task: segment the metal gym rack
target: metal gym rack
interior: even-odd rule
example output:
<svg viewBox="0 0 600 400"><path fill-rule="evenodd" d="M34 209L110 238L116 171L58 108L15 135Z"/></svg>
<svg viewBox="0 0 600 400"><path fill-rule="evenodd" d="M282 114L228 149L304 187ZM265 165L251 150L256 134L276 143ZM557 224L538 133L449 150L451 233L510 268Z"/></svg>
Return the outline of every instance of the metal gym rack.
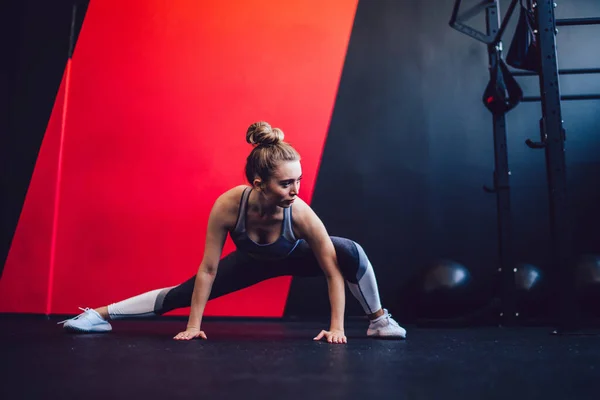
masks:
<svg viewBox="0 0 600 400"><path fill-rule="evenodd" d="M600 25L600 18L586 18L556 19L554 11L557 4L550 0L533 0L532 5L535 17L535 36L538 46L540 66L538 72L510 71L510 76L539 76L540 96L519 97L521 102L541 101L540 141L526 140L526 144L531 148L545 150L548 189L551 244L551 264L552 285L559 299L559 309L555 319L555 334L577 329L578 319L575 303L575 281L572 248L572 233L568 213L568 199L565 148L566 133L563 127L561 101L600 99L600 94L572 95L560 95L559 75L600 73L600 68L558 69L556 42L557 26ZM515 264L510 238L511 227L510 206L510 173L508 162L505 115L511 107L503 110L492 112L495 164L493 188L483 187L488 192L496 194L498 215L499 253L502 294L502 311L500 315L503 325L513 325L517 323L519 314L516 308L515 289ZM502 36L519 0L512 0L501 22L498 0L484 0L459 15L461 0L456 0L450 22L451 27L486 44L488 48L490 77L496 73L502 61ZM465 21L484 10L486 14L486 34L467 25Z"/></svg>

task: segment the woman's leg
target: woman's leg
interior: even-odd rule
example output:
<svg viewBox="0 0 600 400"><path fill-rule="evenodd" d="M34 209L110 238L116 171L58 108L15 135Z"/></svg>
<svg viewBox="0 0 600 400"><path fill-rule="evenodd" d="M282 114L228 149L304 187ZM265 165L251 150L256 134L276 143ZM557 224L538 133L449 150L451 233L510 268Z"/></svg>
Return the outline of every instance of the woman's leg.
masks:
<svg viewBox="0 0 600 400"><path fill-rule="evenodd" d="M296 276L322 276L322 271L312 251L306 242L302 241L288 258L275 261L260 261L238 252L232 253L220 261L209 299L215 298L244 288L270 278L287 275ZM336 251L339 266L351 292L361 305L366 314L372 319L384 314L381 306L377 284L373 268L361 246L350 239L331 237ZM154 290L108 306L108 316L112 319L161 315L171 310L190 306L195 280L195 275L185 282L175 287Z"/></svg>
<svg viewBox="0 0 600 400"><path fill-rule="evenodd" d="M358 301L367 315L375 317L383 313L382 309L374 270L365 253L361 246L357 243L349 239L332 236L331 239L335 249L340 270L345 279L352 294ZM315 276L322 275L322 271L312 250L307 243L303 241L294 251L286 262L286 274L297 276Z"/></svg>
<svg viewBox="0 0 600 400"><path fill-rule="evenodd" d="M83 313L76 317L63 322L66 329L82 332L106 332L112 329L107 320L111 319L134 318L141 318L161 315L171 310L190 306L195 280L195 275L181 284L176 286L152 290L118 302L94 310L85 309ZM272 265L267 265L240 252L234 252L220 260L216 277L213 283L209 299L216 298L250 286L267 279L281 275L285 272Z"/></svg>
<svg viewBox="0 0 600 400"><path fill-rule="evenodd" d="M285 275L285 271L280 268L271 262L265 261L260 261L240 252L235 252L220 260L216 276L211 289L209 300L243 289L268 279ZM155 312L161 315L174 309L190 306L195 282L195 275L183 283L165 292L164 298L156 303Z"/></svg>
<svg viewBox="0 0 600 400"><path fill-rule="evenodd" d="M239 252L234 252L220 260L215 280L210 295L210 299L231 293L270 278L286 275L299 276L317 276L323 274L312 251L306 242L302 241L288 258L277 261L259 261ZM114 319L140 317L149 317L163 314L172 310L190 306L195 280L195 275L180 285L152 290L118 302L94 310L105 319ZM359 302L367 315L373 316L382 311L374 271L362 247L350 239L331 237L335 248L340 269L349 286L350 291Z"/></svg>
<svg viewBox="0 0 600 400"><path fill-rule="evenodd" d="M350 291L359 302L365 313L371 321L368 332L369 336L405 337L406 331L393 320L390 315L381 305L377 282L374 270L363 248L357 243L349 239L331 236L331 239L335 248L339 268L346 281ZM294 251L286 264L286 274L297 276L316 276L323 273L316 258L307 243L303 242Z"/></svg>
<svg viewBox="0 0 600 400"><path fill-rule="evenodd" d="M314 254L306 242L302 241L290 256L282 260L274 261L259 261L239 252L233 252L220 261L209 299L217 298L274 277L289 275L294 276L318 276L323 274ZM363 249L356 243L348 239L337 237L331 237L337 254L338 264L351 292L361 305L368 316L372 319L368 334L372 336L397 336L404 337L405 333L381 306L374 271ZM89 310L65 323L65 328L82 332L108 331L112 329L106 319L113 319L161 315L171 310L190 306L195 280L195 276L177 286L153 290L96 310ZM378 334L384 329L375 329L384 322L387 334ZM390 330L389 326L394 324L399 328Z"/></svg>

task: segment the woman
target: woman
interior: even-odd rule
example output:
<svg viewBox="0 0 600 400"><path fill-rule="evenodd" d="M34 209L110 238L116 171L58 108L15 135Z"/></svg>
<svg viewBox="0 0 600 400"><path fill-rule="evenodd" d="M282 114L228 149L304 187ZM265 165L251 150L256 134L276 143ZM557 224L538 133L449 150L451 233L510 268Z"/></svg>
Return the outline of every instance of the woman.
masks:
<svg viewBox="0 0 600 400"><path fill-rule="evenodd" d="M313 340L325 339L330 343L348 343L344 332L345 280L370 319L367 335L372 337L405 338L406 332L381 306L374 271L363 249L356 243L348 239L329 236L322 222L308 205L298 197L302 173L299 155L291 145L283 141L284 135L279 128L272 129L267 122L256 122L247 129L246 140L255 147L247 158L246 176L251 186L237 186L224 193L216 200L209 217L204 256L196 275L178 286L154 290L95 310L83 308L84 313L64 322L64 329L80 332L106 332L112 329L108 319L161 315L173 309L192 306L186 330L175 335L175 340L207 339L205 332L201 330L202 317L207 301L277 276L316 276L324 274L327 280L331 311L330 329L321 331ZM222 249L228 232L238 250L221 259Z"/></svg>

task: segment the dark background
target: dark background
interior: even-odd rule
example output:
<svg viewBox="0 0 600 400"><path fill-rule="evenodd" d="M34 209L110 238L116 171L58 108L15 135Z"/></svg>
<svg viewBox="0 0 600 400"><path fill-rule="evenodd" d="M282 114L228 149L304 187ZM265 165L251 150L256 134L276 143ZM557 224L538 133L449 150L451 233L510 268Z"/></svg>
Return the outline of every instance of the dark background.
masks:
<svg viewBox="0 0 600 400"><path fill-rule="evenodd" d="M398 309L402 293L415 275L434 259L447 258L467 266L477 285L489 291L497 279L498 251L495 196L483 192L482 184L491 185L494 166L491 115L480 100L489 79L486 46L448 27L453 0L360 0L358 7L312 204L332 235L352 238L363 246L376 270L384 306ZM69 51L71 1L42 2L13 1L1 6L3 53L1 137L1 207L0 256L4 265ZM550 252L548 205L544 151L529 149L524 143L527 138L539 139L540 103L522 103L507 115L513 232L512 239L516 261L547 268ZM566 147L575 254L600 253L600 100L563 102L562 109L567 138ZM595 41L600 35L600 26L562 27L557 37L559 67L564 68L600 67L600 57ZM318 315L326 311L327 295L323 280L293 280L286 316ZM595 0L559 1L556 18L600 16L600 3ZM560 77L562 94L600 93L600 76L588 75ZM537 77L518 77L526 95L540 95ZM517 18L515 14L503 41L506 54ZM76 32L83 19L87 2L79 2ZM348 314L363 314L355 301L348 301ZM471 22L483 31L483 13ZM503 14L509 2L501 1ZM477 2L464 1L466 7Z"/></svg>
<svg viewBox="0 0 600 400"><path fill-rule="evenodd" d="M312 204L332 234L350 237L363 246L376 270L384 304L400 308L399 301L413 301L401 293L409 290L412 277L439 258L451 259L467 267L482 290L491 292L499 265L496 214L496 196L483 192L482 185L492 186L494 165L492 116L480 100L489 80L487 48L484 44L450 28L448 24L454 2L450 0L420 1L359 1L342 78ZM516 263L531 263L544 272L551 256L548 212L549 208L544 150L532 150L525 145L525 139L539 140L540 103L522 103L507 114L508 157L511 174L512 239ZM564 126L567 132L566 153L574 235L574 254L600 253L600 100L562 102ZM600 54L595 50L600 26L561 27L557 39L559 68L600 67ZM307 282L295 279L287 312L302 314L317 314L327 300L322 281ZM600 75L561 76L562 94L600 93ZM556 18L600 16L600 2L592 0L558 2ZM539 96L538 77L517 77L526 96ZM504 55L508 52L518 15L517 10L504 36ZM325 294L314 307L307 307L303 293ZM468 23L485 33L485 16L483 12ZM510 1L500 1L503 16ZM463 1L465 9L476 1ZM355 306L352 311L359 316L361 310Z"/></svg>

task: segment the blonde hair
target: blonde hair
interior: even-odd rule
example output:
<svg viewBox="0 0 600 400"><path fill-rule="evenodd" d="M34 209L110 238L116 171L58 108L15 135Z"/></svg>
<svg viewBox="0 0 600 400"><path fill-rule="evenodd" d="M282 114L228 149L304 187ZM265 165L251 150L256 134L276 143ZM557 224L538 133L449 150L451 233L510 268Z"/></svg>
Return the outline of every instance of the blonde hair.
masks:
<svg viewBox="0 0 600 400"><path fill-rule="evenodd" d="M278 128L272 128L267 122L261 121L249 126L246 133L246 141L254 147L250 154L248 155L245 170L247 180L252 186L254 178L258 177L266 182L271 177L274 170L280 162L287 161L300 161L300 154L288 143L284 142L284 134L282 130Z"/></svg>

